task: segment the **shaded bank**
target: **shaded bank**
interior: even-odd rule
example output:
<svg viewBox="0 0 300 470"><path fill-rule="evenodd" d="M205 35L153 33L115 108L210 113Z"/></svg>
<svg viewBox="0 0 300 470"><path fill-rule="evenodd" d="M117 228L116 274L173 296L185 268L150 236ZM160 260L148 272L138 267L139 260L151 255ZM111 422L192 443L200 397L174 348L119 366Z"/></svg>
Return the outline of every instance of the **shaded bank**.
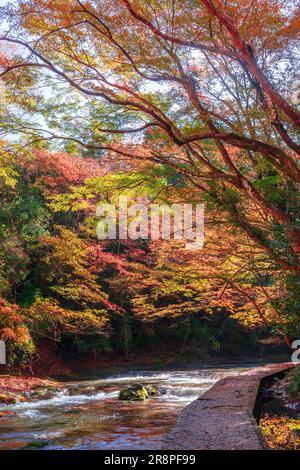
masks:
<svg viewBox="0 0 300 470"><path fill-rule="evenodd" d="M34 359L28 366L14 368L0 365L0 376L5 374L41 377L68 376L76 375L79 370L91 373L112 368L125 367L135 368L140 367L162 368L175 367L190 367L199 368L205 364L213 366L228 364L255 364L276 363L289 361L290 352L285 345L266 345L255 342L255 348L246 347L243 351L242 342L243 336L232 351L230 347L226 353L223 349L217 352L203 348L202 341L191 343L183 351L181 342L172 341L156 344L156 347L146 347L133 350L127 357L120 350L103 352L95 354L89 354L67 351L60 345L48 340L39 341L38 350Z"/></svg>

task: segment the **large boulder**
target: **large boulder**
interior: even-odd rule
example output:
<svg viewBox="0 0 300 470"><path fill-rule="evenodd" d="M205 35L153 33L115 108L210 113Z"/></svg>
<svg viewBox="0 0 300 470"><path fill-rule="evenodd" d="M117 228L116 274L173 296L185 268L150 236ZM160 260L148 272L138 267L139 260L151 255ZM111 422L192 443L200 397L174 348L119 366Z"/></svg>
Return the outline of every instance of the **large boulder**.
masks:
<svg viewBox="0 0 300 470"><path fill-rule="evenodd" d="M138 383L134 383L134 384L122 388L119 394L119 400L128 401L142 401L149 398L148 397L149 395L147 390L143 385Z"/></svg>

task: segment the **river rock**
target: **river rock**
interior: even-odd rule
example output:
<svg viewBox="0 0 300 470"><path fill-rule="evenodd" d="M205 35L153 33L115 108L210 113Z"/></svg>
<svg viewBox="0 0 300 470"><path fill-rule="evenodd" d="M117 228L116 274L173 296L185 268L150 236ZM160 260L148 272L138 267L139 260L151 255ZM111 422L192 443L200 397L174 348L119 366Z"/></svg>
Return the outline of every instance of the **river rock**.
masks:
<svg viewBox="0 0 300 470"><path fill-rule="evenodd" d="M3 417L12 416L10 415L15 415L15 413L14 412L9 410L4 410L6 411L1 411L0 414L0 418Z"/></svg>
<svg viewBox="0 0 300 470"><path fill-rule="evenodd" d="M41 440L33 441L29 442L26 446L22 447L23 450L32 450L39 449L43 448L49 444L49 441L42 439Z"/></svg>
<svg viewBox="0 0 300 470"><path fill-rule="evenodd" d="M90 395L94 393L95 393L96 389L95 386L87 386L81 387L77 385L73 387L69 387L68 390L69 395L73 396L74 395Z"/></svg>
<svg viewBox="0 0 300 470"><path fill-rule="evenodd" d="M29 392L29 398L34 401L45 400L53 398L57 392L57 388L51 387L40 387L42 388L37 388L33 390L35 391Z"/></svg>
<svg viewBox="0 0 300 470"><path fill-rule="evenodd" d="M149 385L145 386L145 387L147 391L149 396L154 396L159 394L159 390L154 386L152 385Z"/></svg>
<svg viewBox="0 0 300 470"><path fill-rule="evenodd" d="M119 400L130 401L142 401L148 398L149 396L147 389L141 384L137 383L134 383L134 384L127 386L122 389L121 390L119 394Z"/></svg>

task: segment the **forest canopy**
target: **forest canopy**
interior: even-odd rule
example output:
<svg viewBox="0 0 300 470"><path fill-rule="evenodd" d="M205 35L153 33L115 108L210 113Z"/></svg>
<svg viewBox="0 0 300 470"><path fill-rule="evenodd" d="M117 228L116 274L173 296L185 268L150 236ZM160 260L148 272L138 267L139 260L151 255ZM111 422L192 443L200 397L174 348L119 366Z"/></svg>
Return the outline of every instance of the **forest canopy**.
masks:
<svg viewBox="0 0 300 470"><path fill-rule="evenodd" d="M100 354L113 350L121 351L127 356L132 351L163 344L168 335L180 350L190 346L200 354L239 351L246 336L249 348L260 348L258 341L284 341L288 346L299 336L300 266L299 185L300 180L299 39L299 10L295 2L288 0L163 0L116 0L82 1L33 0L15 2L1 8L0 63L1 90L0 215L0 335L10 344L12 363L31 360L42 338L72 351ZM205 243L202 249L190 252L175 240L96 240L96 207L102 201L114 203L120 195L127 195L134 201L144 200L167 203L205 203Z"/></svg>

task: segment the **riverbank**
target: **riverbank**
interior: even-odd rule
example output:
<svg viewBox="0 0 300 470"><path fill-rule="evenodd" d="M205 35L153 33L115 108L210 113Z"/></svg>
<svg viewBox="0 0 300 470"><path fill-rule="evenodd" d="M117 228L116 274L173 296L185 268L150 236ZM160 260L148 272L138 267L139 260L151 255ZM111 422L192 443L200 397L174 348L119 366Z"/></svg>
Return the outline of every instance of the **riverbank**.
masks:
<svg viewBox="0 0 300 470"><path fill-rule="evenodd" d="M261 351L258 354L234 355L215 353L200 355L196 351L187 353L183 352L179 346L174 344L172 348L168 347L160 347L153 351L146 351L132 352L126 357L120 353L108 352L95 355L77 355L63 354L53 342L44 341L39 344L38 353L29 366L15 369L0 365L0 375L5 374L29 376L40 378L77 376L79 371L88 375L110 369L127 368L147 368L160 369L173 367L196 368L207 366L254 364L279 363L289 361L290 352L287 350L276 349L272 352L272 348Z"/></svg>
<svg viewBox="0 0 300 470"><path fill-rule="evenodd" d="M40 379L40 378L25 376L0 375L0 389L9 392L15 393L22 392L26 392L41 387L54 386L58 387L59 383L53 380Z"/></svg>
<svg viewBox="0 0 300 470"><path fill-rule="evenodd" d="M24 402L33 398L38 399L46 399L53 395L58 390L61 388L61 384L56 381L37 378L36 377L20 376L0 375L0 403L7 405L15 404L20 402ZM3 416L3 411L1 416L1 412L0 417Z"/></svg>

